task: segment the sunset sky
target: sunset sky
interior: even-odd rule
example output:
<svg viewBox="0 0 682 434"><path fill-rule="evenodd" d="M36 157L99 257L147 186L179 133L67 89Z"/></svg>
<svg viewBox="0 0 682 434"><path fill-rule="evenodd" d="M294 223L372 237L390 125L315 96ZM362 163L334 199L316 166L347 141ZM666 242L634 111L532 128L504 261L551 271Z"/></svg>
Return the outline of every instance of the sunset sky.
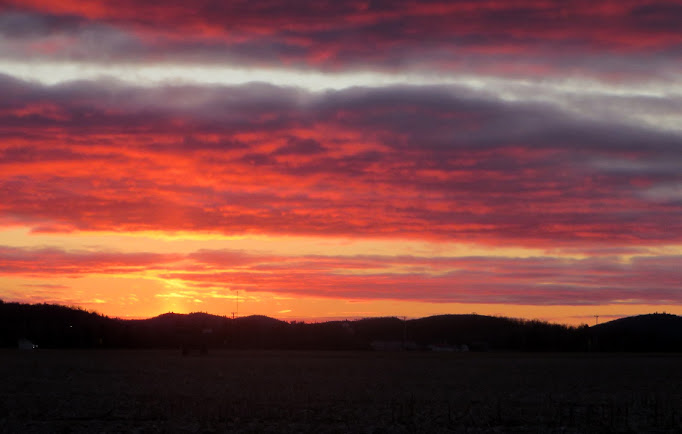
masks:
<svg viewBox="0 0 682 434"><path fill-rule="evenodd" d="M313 320L394 315L415 318L436 314L473 312L578 324L655 311L682 314L682 4L677 0L535 0L383 1L266 0L262 1L0 0L0 300L75 305L111 316L137 318L169 312L202 312Z"/></svg>

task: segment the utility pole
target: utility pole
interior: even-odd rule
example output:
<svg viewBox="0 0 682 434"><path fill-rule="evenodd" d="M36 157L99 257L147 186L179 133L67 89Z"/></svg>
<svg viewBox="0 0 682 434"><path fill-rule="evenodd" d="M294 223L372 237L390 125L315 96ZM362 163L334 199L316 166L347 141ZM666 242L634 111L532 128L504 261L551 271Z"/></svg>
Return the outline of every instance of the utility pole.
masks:
<svg viewBox="0 0 682 434"><path fill-rule="evenodd" d="M237 316L238 319L239 295L239 291L236 291L236 296L235 300L236 304L236 310L231 312L233 321Z"/></svg>
<svg viewBox="0 0 682 434"><path fill-rule="evenodd" d="M595 319L595 325L598 325L598 321L599 315L594 315Z"/></svg>

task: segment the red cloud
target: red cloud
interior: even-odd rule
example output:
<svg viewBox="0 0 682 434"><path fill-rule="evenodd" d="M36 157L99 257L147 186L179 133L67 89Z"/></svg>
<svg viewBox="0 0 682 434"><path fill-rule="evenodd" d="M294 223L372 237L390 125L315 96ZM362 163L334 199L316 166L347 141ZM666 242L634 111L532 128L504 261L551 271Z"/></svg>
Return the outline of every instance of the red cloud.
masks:
<svg viewBox="0 0 682 434"><path fill-rule="evenodd" d="M404 87L348 90L318 94L261 85L227 88L193 87L137 88L98 82L45 87L4 78L0 88L7 97L0 103L3 141L0 145L0 223L30 225L35 231L104 230L190 230L237 234L250 233L389 237L393 236L550 246L673 243L682 240L682 210L674 190L682 178L674 163L679 160L679 135L612 123L580 120L544 106L507 103L437 87ZM30 110L25 107L50 107L50 111Z"/></svg>
<svg viewBox="0 0 682 434"><path fill-rule="evenodd" d="M136 253L125 253L77 251L66 251L54 248L23 248L0 246L0 274L18 274L32 276L79 276L98 273L109 274L121 274L130 273L160 266L178 261L182 257L174 254Z"/></svg>
<svg viewBox="0 0 682 434"><path fill-rule="evenodd" d="M181 279L187 286L201 288L224 288L349 299L393 299L438 302L490 303L545 305L587 305L617 303L680 303L680 295L675 282L682 277L677 267L670 265L681 258L675 257L640 258L626 264L612 258L573 260L550 258L515 259L486 257L442 258L367 256L341 257L321 257L317 256L272 258L247 255L249 265L239 267L228 272L220 271L220 261L212 261L206 270L188 273L180 271L164 274L165 278ZM230 268L236 252L211 252L210 257L214 259L226 254L225 266Z"/></svg>

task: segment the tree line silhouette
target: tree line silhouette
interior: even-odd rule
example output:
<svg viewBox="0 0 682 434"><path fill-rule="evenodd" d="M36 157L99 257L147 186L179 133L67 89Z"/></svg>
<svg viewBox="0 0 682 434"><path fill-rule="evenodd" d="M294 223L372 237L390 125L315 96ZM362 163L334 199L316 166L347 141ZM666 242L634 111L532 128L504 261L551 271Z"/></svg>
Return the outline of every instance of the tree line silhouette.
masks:
<svg viewBox="0 0 682 434"><path fill-rule="evenodd" d="M624 318L593 326L569 326L539 321L470 314L433 316L419 319L404 320L395 317L373 318L350 321L333 321L317 323L287 322L263 316L252 316L237 318L200 313L183 314L167 313L150 319L128 320L113 318L79 308L48 304L27 304L0 301L0 347L16 347L19 340L28 340L42 348L180 348L186 351L224 348L245 349L352 350L384 349L425 350L434 349L452 351L465 349L473 351L662 351L682 351L682 316L661 313Z"/></svg>

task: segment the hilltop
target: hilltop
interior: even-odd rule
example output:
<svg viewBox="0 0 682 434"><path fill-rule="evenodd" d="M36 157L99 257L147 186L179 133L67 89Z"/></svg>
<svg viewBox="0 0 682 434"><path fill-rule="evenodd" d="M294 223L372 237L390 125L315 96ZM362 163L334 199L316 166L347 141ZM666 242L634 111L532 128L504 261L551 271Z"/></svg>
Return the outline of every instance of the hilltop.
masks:
<svg viewBox="0 0 682 434"><path fill-rule="evenodd" d="M618 319L591 327L594 338L601 349L608 351L680 351L682 347L682 317L665 313L656 313Z"/></svg>

